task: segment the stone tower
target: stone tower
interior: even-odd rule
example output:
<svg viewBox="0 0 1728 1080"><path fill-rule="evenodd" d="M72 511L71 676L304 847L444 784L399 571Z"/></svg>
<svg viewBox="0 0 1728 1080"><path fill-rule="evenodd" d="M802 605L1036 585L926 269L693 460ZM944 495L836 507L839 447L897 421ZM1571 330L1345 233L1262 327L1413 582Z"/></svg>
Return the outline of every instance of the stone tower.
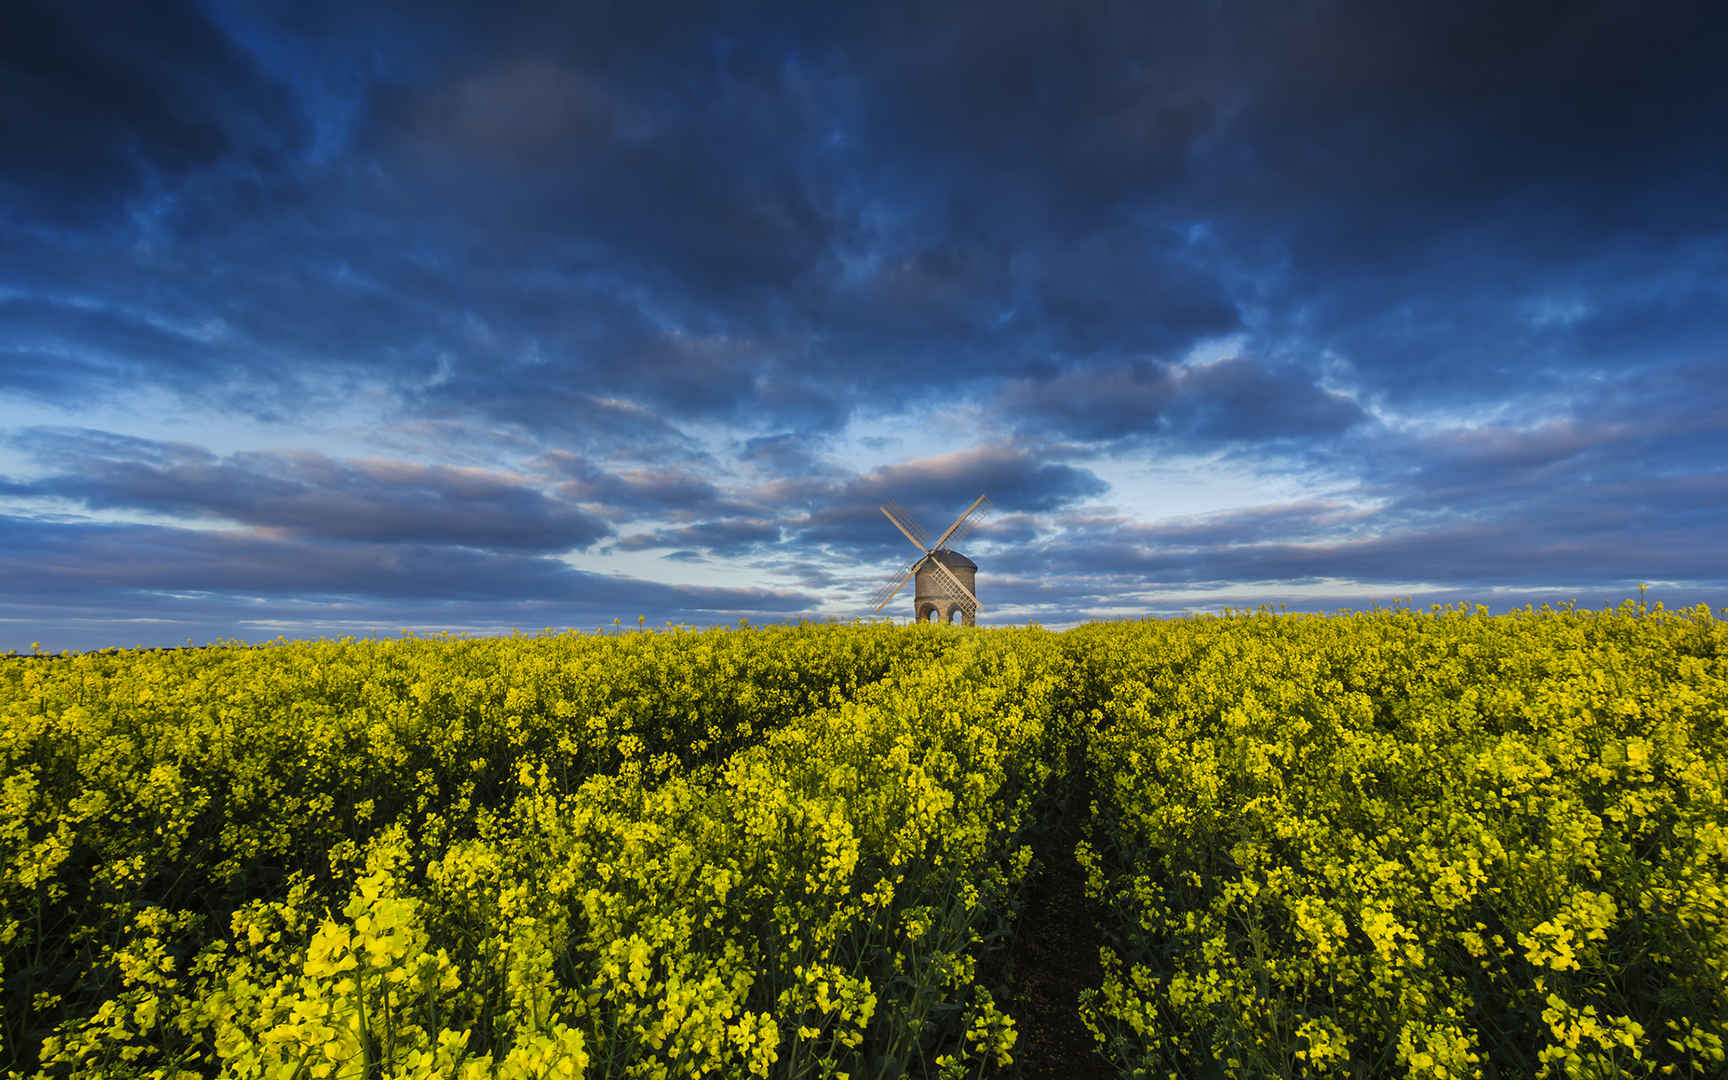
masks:
<svg viewBox="0 0 1728 1080"><path fill-rule="evenodd" d="M916 572L914 603L915 621L951 622L957 613L964 626L975 626L976 609L966 597L959 594L950 578L932 564L932 560L940 560L966 588L976 596L975 578L978 566L964 555L946 548L939 548L921 561Z"/></svg>

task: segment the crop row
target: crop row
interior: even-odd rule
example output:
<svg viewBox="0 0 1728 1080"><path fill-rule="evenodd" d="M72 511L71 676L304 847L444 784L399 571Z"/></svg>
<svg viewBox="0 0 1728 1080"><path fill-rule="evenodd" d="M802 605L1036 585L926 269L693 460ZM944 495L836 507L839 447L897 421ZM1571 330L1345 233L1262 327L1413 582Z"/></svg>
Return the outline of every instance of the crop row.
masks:
<svg viewBox="0 0 1728 1080"><path fill-rule="evenodd" d="M1347 618L1260 615L1086 627L1068 634L1068 649L1082 659L1094 723L1087 756L1097 796L1082 859L1107 932L1104 980L1084 1004L1086 1021L1124 1075L1506 1077L1723 1076L1728 1011L1728 627L1703 608L1680 615L1626 607L1614 612L1528 611L1490 619L1467 611L1384 611Z"/></svg>
<svg viewBox="0 0 1728 1080"><path fill-rule="evenodd" d="M46 1030L68 1018L91 1014L126 978L113 957L147 911L215 929L246 901L280 897L296 874L309 875L312 896L331 896L339 864L395 823L415 835L435 818L448 823L453 840L472 833L480 809L500 806L518 790L519 766L532 759L563 792L629 765L650 780L724 757L790 719L851 697L899 667L917 668L955 645L957 630L906 636L883 626L804 625L731 632L537 636L495 640L340 641L146 655L98 653L0 669L0 957L4 959L4 1051L26 1064Z"/></svg>

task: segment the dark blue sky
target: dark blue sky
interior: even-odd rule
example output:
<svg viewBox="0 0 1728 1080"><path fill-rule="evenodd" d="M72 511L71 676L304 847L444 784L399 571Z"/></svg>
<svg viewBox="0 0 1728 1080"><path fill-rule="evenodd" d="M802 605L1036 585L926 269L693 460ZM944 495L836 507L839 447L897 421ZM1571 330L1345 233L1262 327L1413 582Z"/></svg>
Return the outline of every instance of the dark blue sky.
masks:
<svg viewBox="0 0 1728 1080"><path fill-rule="evenodd" d="M1389 602L1618 603L1645 581L1669 606L1728 603L1728 79L1728 6L1706 3L952 3L948 4L366 3L26 3L0 33L0 651L348 633L557 627L867 614L866 597L914 553L875 507L894 498L937 532L980 491L995 509L964 549L978 562L983 623L1046 623L1282 602L1311 611Z"/></svg>

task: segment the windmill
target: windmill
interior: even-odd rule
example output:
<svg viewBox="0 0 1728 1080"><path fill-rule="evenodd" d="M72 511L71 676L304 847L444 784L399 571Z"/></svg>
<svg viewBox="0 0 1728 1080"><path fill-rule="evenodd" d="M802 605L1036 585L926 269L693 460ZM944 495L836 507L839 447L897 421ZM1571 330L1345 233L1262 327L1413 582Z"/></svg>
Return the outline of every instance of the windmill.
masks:
<svg viewBox="0 0 1728 1080"><path fill-rule="evenodd" d="M931 544L926 533L906 511L892 502L878 508L919 551L919 555L872 597L873 613L879 613L910 579L916 576L914 603L915 621L950 621L957 612L966 626L974 625L979 604L974 591L977 565L949 546L972 532L983 516L980 507L987 507L986 496L982 494Z"/></svg>

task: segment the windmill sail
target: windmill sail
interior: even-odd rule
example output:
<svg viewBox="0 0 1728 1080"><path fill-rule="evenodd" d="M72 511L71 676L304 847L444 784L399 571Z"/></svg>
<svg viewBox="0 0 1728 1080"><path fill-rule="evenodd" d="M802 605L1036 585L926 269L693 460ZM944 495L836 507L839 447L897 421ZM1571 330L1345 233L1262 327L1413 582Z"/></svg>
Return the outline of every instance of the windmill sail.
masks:
<svg viewBox="0 0 1728 1080"><path fill-rule="evenodd" d="M955 572L954 567L960 567L969 575L975 573L977 566L947 546L970 534L977 527L987 500L981 493L932 544L928 532L900 506L890 502L879 506L880 512L919 550L919 555L871 597L874 612L879 612L915 575L919 578L916 598L921 613L930 610L929 601L939 601L947 610L963 612L968 626L972 624L980 605L971 589Z"/></svg>
<svg viewBox="0 0 1728 1080"><path fill-rule="evenodd" d="M982 495L973 508L955 527L943 545L951 549L956 547L975 531L988 515L991 508L989 500Z"/></svg>
<svg viewBox="0 0 1728 1080"><path fill-rule="evenodd" d="M873 611L879 611L913 576L925 557L921 555L910 561L902 571L879 587L869 600Z"/></svg>
<svg viewBox="0 0 1728 1080"><path fill-rule="evenodd" d="M929 594L956 601L974 614L978 608L976 598L958 577L940 558L932 557L929 563L936 569L939 583L936 587L936 592Z"/></svg>
<svg viewBox="0 0 1728 1080"><path fill-rule="evenodd" d="M883 504L883 509L909 536L920 549L928 552L931 548L928 531L919 523L900 505L891 501Z"/></svg>
<svg viewBox="0 0 1728 1080"><path fill-rule="evenodd" d="M933 585L928 587L923 595L932 600L952 601L969 614L976 614L978 607L975 599L970 592L939 573Z"/></svg>

